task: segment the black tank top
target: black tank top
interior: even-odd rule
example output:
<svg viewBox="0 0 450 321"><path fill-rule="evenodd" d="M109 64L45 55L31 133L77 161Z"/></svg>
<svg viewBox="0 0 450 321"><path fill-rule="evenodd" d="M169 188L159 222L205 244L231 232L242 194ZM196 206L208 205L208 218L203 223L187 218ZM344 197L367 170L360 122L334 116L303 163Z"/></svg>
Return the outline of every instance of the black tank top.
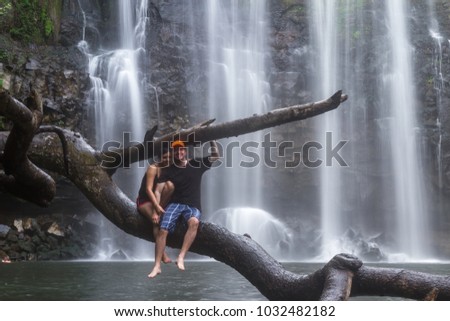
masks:
<svg viewBox="0 0 450 321"><path fill-rule="evenodd" d="M142 199L149 199L149 198L146 191L147 183L147 172L146 172L142 179L140 187L138 194L138 197ZM154 181L153 184L152 189L153 191L158 183L158 175L155 175Z"/></svg>

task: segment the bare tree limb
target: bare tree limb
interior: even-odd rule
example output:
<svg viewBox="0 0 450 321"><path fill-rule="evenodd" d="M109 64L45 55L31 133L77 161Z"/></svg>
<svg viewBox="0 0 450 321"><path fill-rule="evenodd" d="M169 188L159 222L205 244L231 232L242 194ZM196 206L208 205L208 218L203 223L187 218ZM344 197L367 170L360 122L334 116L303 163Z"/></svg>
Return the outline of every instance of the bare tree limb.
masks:
<svg viewBox="0 0 450 321"><path fill-rule="evenodd" d="M356 271L362 266L362 262L356 257L345 254L341 254L334 257L325 267L325 282L323 291L320 300L327 301L341 301L346 300L350 297L352 285L352 280Z"/></svg>
<svg viewBox="0 0 450 321"><path fill-rule="evenodd" d="M39 127L43 118L41 98L35 90L32 90L30 96L26 102L26 106L13 98L5 92L0 92L0 113L14 122L14 125L5 143L4 149L0 150L1 156L1 162L4 170L4 174L0 173L0 190L7 191L14 195L41 206L47 206L52 200L56 192L56 188L55 183L50 176L30 162L27 156L28 149L34 136L36 131Z"/></svg>
<svg viewBox="0 0 450 321"><path fill-rule="evenodd" d="M132 153L128 148L124 150L116 149L112 149L108 152L102 153L103 166L107 168L115 168L124 164L128 164L152 157L154 153L162 150L162 145L177 140L181 140L194 145L208 141L237 136L288 123L313 117L331 110L335 109L343 102L347 100L347 95L343 95L341 89L328 99L316 102L276 109L261 115L256 115L215 125L210 124L215 120L210 120L187 129L171 133L158 138L153 141L144 140L144 144L134 147Z"/></svg>

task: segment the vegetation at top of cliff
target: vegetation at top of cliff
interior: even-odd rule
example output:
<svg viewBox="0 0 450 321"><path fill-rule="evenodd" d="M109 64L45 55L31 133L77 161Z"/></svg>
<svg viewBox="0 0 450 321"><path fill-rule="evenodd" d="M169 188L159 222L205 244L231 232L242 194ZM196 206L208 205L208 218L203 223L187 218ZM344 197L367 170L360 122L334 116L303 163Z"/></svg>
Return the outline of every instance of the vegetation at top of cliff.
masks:
<svg viewBox="0 0 450 321"><path fill-rule="evenodd" d="M0 0L0 25L3 31L9 31L9 33L14 39L25 42L44 43L52 35L54 28L53 22L48 13L47 9L49 6L47 1L37 0Z"/></svg>
<svg viewBox="0 0 450 321"><path fill-rule="evenodd" d="M7 30L8 26L10 26L12 22L12 5L10 0L0 0L0 30Z"/></svg>

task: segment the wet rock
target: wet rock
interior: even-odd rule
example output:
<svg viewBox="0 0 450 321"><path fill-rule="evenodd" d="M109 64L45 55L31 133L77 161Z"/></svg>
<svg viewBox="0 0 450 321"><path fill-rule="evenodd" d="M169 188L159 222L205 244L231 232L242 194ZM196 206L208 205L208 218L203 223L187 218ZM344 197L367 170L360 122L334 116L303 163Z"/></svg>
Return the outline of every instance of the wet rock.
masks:
<svg viewBox="0 0 450 321"><path fill-rule="evenodd" d="M364 249L365 251L361 253L361 258L366 260L369 261L375 261L375 262L384 260L386 257L381 250L377 244L369 242L365 244L367 245Z"/></svg>
<svg viewBox="0 0 450 321"><path fill-rule="evenodd" d="M59 241L56 237L49 235L47 239L48 243L49 244L51 249L57 249L59 246Z"/></svg>
<svg viewBox="0 0 450 321"><path fill-rule="evenodd" d="M28 70L37 70L41 68L40 63L34 59L29 59L25 66L25 69Z"/></svg>
<svg viewBox="0 0 450 321"><path fill-rule="evenodd" d="M113 260L127 260L128 258L126 254L121 250L119 250L115 251L111 256L110 259Z"/></svg>
<svg viewBox="0 0 450 321"><path fill-rule="evenodd" d="M39 237L38 235L34 235L31 240L32 240L33 243L37 246L41 244L42 242L42 241Z"/></svg>
<svg viewBox="0 0 450 321"><path fill-rule="evenodd" d="M77 245L75 244L76 245L67 246L61 249L61 253L64 258L69 259L74 259L87 257L84 251Z"/></svg>
<svg viewBox="0 0 450 321"><path fill-rule="evenodd" d="M35 246L32 242L28 241L20 240L19 239L18 244L21 250L27 253L34 253L35 251Z"/></svg>
<svg viewBox="0 0 450 321"><path fill-rule="evenodd" d="M23 230L28 233L31 233L35 231L39 231L40 229L40 227L35 218L27 218L23 220Z"/></svg>
<svg viewBox="0 0 450 321"><path fill-rule="evenodd" d="M11 228L9 226L3 225L0 224L0 238L5 238L10 230Z"/></svg>
<svg viewBox="0 0 450 321"><path fill-rule="evenodd" d="M14 223L13 223L18 232L23 232L24 230L23 226L23 222L22 219L18 219L14 220Z"/></svg>
<svg viewBox="0 0 450 321"><path fill-rule="evenodd" d="M18 233L15 231L10 229L10 230L7 235L6 240L11 243L15 243L18 242L19 238L18 240Z"/></svg>
<svg viewBox="0 0 450 321"><path fill-rule="evenodd" d="M17 252L13 250L10 250L8 256L9 254L10 259L14 261L16 261L20 260L20 254Z"/></svg>
<svg viewBox="0 0 450 321"><path fill-rule="evenodd" d="M55 249L57 250L53 250L46 252L39 252L37 255L38 260L46 260L44 261L51 260L60 260L61 258L61 253L59 249Z"/></svg>
<svg viewBox="0 0 450 321"><path fill-rule="evenodd" d="M383 252L380 247L382 243L377 243L376 240L381 241L382 237L380 236L367 239L358 231L352 228L348 228L341 238L341 243L345 249L353 253L365 261L369 261L376 262L386 259L386 256Z"/></svg>
<svg viewBox="0 0 450 321"><path fill-rule="evenodd" d="M8 255L4 251L0 249L0 260L7 258L8 258Z"/></svg>
<svg viewBox="0 0 450 321"><path fill-rule="evenodd" d="M63 229L55 222L48 228L47 233L48 233L55 236L60 237L64 237L65 235L65 233Z"/></svg>

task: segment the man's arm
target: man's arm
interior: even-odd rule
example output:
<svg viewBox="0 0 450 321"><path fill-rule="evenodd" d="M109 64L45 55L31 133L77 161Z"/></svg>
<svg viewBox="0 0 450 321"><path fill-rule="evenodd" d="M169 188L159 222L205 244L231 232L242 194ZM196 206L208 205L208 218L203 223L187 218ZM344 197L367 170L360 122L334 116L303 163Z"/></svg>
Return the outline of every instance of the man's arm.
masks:
<svg viewBox="0 0 450 321"><path fill-rule="evenodd" d="M210 153L209 160L212 164L220 158L219 148L218 150L217 142L215 141L210 141Z"/></svg>

